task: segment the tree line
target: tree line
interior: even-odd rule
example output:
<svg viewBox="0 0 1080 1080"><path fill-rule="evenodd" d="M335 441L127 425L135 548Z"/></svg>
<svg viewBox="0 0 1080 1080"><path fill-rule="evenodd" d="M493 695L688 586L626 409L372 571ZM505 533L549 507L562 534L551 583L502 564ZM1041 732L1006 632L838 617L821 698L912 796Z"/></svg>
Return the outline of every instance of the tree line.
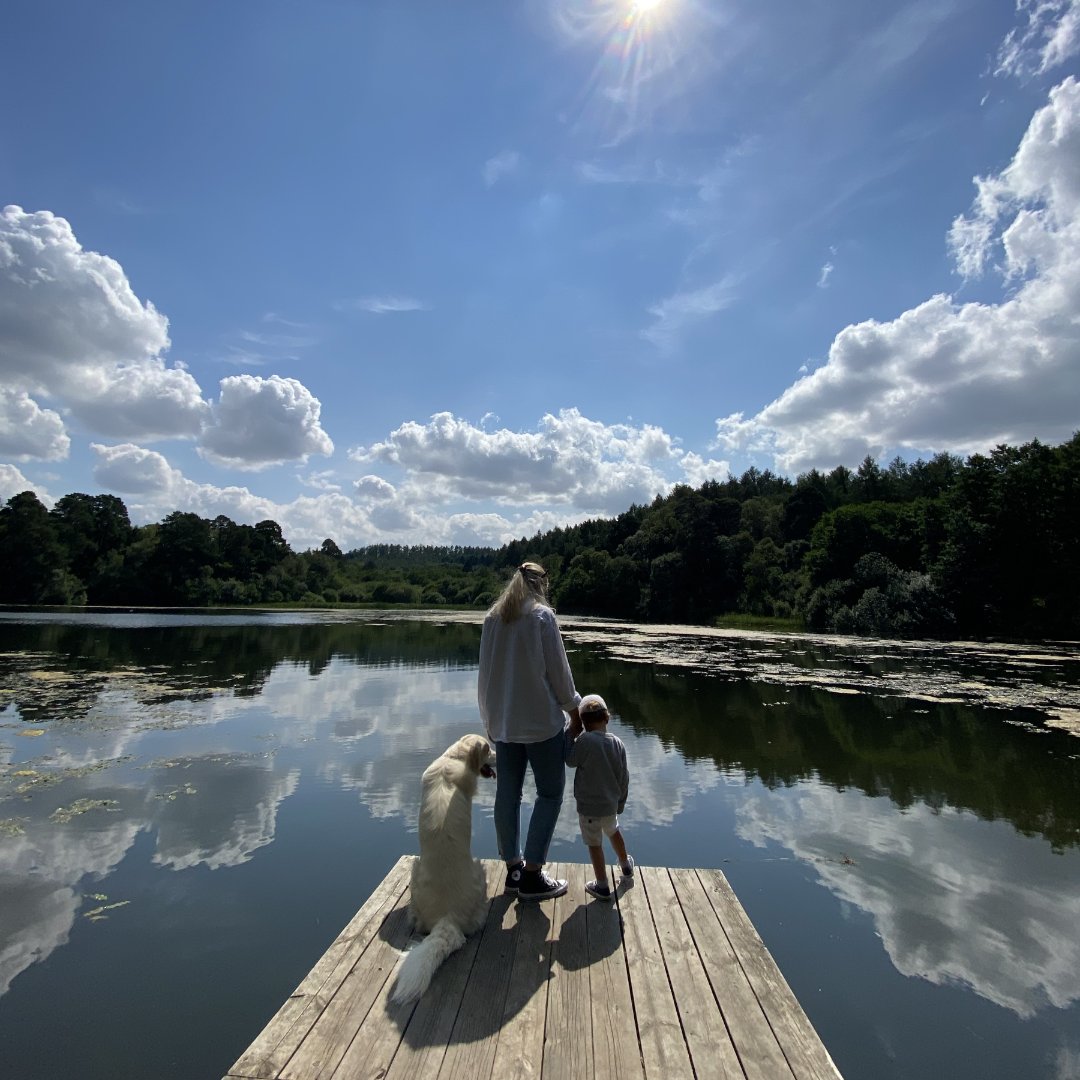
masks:
<svg viewBox="0 0 1080 1080"><path fill-rule="evenodd" d="M815 630L888 636L935 637L951 636L1062 637L1080 632L1080 438L1079 434L1056 448L1036 441L963 458L945 453L909 464L898 458L884 468L868 456L857 469L812 470L792 480L755 467L724 482L710 481L697 488L681 485L646 506L633 505L620 515L523 537L500 548L379 544L345 553L329 538L316 550L293 552L274 520L249 525L177 511L158 523L133 527L122 500L112 495L67 494L49 511L31 491L13 496L0 510L0 602L11 604L107 605L390 604L487 606L518 563L535 558L549 569L555 603L561 611L650 621L704 623L735 614L784 620Z"/></svg>

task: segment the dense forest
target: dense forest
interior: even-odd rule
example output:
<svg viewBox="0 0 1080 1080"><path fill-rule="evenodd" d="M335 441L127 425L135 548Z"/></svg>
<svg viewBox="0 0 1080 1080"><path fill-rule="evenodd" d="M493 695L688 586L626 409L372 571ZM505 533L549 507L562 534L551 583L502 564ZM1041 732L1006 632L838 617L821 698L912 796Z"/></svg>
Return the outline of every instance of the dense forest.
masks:
<svg viewBox="0 0 1080 1080"><path fill-rule="evenodd" d="M402 604L487 606L515 565L530 557L549 567L556 606L567 612L666 622L706 623L734 615L781 618L817 630L904 637L995 636L1019 638L1075 636L1080 630L1080 444L1079 434L1057 448L1033 442L963 459L945 453L909 464L898 458L884 468L868 456L857 470L810 471L793 480L753 468L724 482L682 487L610 519L597 519L514 541L501 548L377 545L345 553L328 537L316 551L292 552L278 524L268 519L253 526L176 511L159 523L133 527L123 501L112 495L68 494L48 510L31 491L13 496L0 510L0 602L8 604L92 605Z"/></svg>

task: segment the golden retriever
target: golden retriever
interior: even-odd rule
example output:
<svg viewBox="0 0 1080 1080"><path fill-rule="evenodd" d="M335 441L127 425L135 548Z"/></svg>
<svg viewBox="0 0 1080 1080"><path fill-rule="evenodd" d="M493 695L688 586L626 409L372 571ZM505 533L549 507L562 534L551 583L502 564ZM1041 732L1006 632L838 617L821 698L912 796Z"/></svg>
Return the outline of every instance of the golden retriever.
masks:
<svg viewBox="0 0 1080 1080"><path fill-rule="evenodd" d="M441 964L484 924L487 906L486 877L481 863L471 856L472 803L479 776L490 777L496 775L489 762L494 750L481 735L465 735L446 750L423 773L419 825L420 856L412 866L409 913L417 928L428 936L405 955L399 967L392 999L398 1004L414 1001L424 993Z"/></svg>

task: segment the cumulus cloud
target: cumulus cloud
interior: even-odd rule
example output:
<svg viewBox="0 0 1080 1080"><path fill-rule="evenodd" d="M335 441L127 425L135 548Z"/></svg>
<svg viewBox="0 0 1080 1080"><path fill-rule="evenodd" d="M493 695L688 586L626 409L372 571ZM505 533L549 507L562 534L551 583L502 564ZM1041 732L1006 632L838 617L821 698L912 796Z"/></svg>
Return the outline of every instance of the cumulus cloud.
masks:
<svg viewBox="0 0 1080 1080"><path fill-rule="evenodd" d="M45 210L29 214L17 206L6 206L0 215L0 375L9 389L61 400L74 416L104 434L129 438L196 434L208 408L194 379L182 367L167 368L160 357L169 345L167 319L148 302L142 302L133 291L121 266L109 257L82 249L68 221Z"/></svg>
<svg viewBox="0 0 1080 1080"><path fill-rule="evenodd" d="M162 360L153 358L137 364L118 364L112 371L97 371L92 379L98 391L86 400L72 404L72 411L91 429L107 437L151 439L184 437L196 435L210 412L195 379L181 367L168 368Z"/></svg>
<svg viewBox="0 0 1080 1080"><path fill-rule="evenodd" d="M486 161L483 170L483 177L486 187L492 187L501 179L516 172L521 165L521 156L519 152L507 149L492 157Z"/></svg>
<svg viewBox="0 0 1080 1080"><path fill-rule="evenodd" d="M1024 78L1045 74L1080 52L1080 0L1018 0L1017 10L1027 16L1025 24L1008 35L999 52L996 74L1008 75Z"/></svg>
<svg viewBox="0 0 1080 1080"><path fill-rule="evenodd" d="M284 504L254 494L247 487L204 484L189 480L159 452L132 444L106 445L90 444L97 461L92 473L96 483L122 496L136 525L159 521L173 511L191 512L210 519L222 514L239 523L252 524L269 519L277 522L294 551L317 547L329 535L345 550L386 539L363 506L342 493L327 490L315 496L302 495ZM0 467L0 483L4 476Z"/></svg>
<svg viewBox="0 0 1080 1080"><path fill-rule="evenodd" d="M354 489L358 496L381 502L394 498L396 491L393 485L376 475L369 474L362 477L354 483Z"/></svg>
<svg viewBox="0 0 1080 1080"><path fill-rule="evenodd" d="M543 416L537 432L487 431L447 412L434 414L425 425L410 420L391 433L386 441L352 451L349 456L358 461L377 461L401 467L414 477L434 480L436 491L441 483L444 498L490 499L498 504L519 505L549 504L596 512L620 512L633 502L645 502L672 486L664 470L677 464L681 457L671 436L653 426L607 425L584 417L576 408Z"/></svg>
<svg viewBox="0 0 1080 1080"><path fill-rule="evenodd" d="M215 463L252 469L333 452L333 443L319 425L320 402L304 387L293 379L237 377L222 380L220 400L213 407L183 363L168 365L162 356L169 347L168 321L152 304L137 298L120 263L104 255L82 249L69 223L47 211L30 213L9 205L0 214L0 451L17 460L66 458L71 444L65 421L72 417L96 435L128 442L201 437L204 455ZM270 314L263 319L270 329L244 335L247 344L277 348L313 344L302 326Z"/></svg>
<svg viewBox="0 0 1080 1080"><path fill-rule="evenodd" d="M16 466L9 464L0 464L0 502L5 502L12 497L25 491L32 491L45 504L51 506L54 500L47 490L31 482L24 475Z"/></svg>
<svg viewBox="0 0 1080 1080"><path fill-rule="evenodd" d="M62 419L55 411L43 409L24 391L0 387L0 452L21 461L33 459L58 460L67 457L70 444Z"/></svg>
<svg viewBox="0 0 1080 1080"><path fill-rule="evenodd" d="M447 543L465 546L500 546L515 535L513 523L501 515L492 513L458 513L450 516L447 520Z"/></svg>
<svg viewBox="0 0 1080 1080"><path fill-rule="evenodd" d="M708 481L722 482L727 480L731 474L730 463L724 460L711 459L705 459L693 452L688 452L683 457L680 463L684 476L684 482L693 487L699 487Z"/></svg>
<svg viewBox="0 0 1080 1080"><path fill-rule="evenodd" d="M968 278L996 265L1009 291L1001 303L959 303L949 295L934 296L890 322L868 321L844 328L833 341L826 364L802 378L752 418L736 413L717 421L717 446L771 452L780 468L794 472L900 449L970 453L1004 442L1017 443L1036 437L1054 443L1071 437L1080 415L1080 330L1074 316L1080 305L1080 196L1080 84L1070 77L1050 92L1048 104L1035 114L1011 163L997 175L975 179L977 193L970 213L956 220L949 238L958 271Z"/></svg>
<svg viewBox="0 0 1080 1080"><path fill-rule="evenodd" d="M213 462L237 468L257 470L268 466L296 460L305 461L313 453L330 456L333 452L333 443L320 424L321 403L297 380L275 376L264 378L243 374L221 380L221 397L214 407L212 418L202 432L199 453Z"/></svg>
<svg viewBox="0 0 1080 1080"><path fill-rule="evenodd" d="M675 294L650 307L647 312L656 319L653 324L641 331L641 336L666 352L676 348L684 332L694 325L730 306L737 299L735 278L730 274L718 281L699 289Z"/></svg>
<svg viewBox="0 0 1080 1080"><path fill-rule="evenodd" d="M94 469L94 479L111 490L125 494L164 493L170 492L183 482L182 474L171 467L162 454L131 444L109 446L93 443L90 447L99 459Z"/></svg>

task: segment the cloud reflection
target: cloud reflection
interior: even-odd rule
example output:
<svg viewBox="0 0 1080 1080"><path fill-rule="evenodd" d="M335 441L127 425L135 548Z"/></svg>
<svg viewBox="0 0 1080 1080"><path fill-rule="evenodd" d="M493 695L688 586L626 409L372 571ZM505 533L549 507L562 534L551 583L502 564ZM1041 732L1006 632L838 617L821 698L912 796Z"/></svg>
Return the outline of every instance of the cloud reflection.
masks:
<svg viewBox="0 0 1080 1080"><path fill-rule="evenodd" d="M870 914L886 951L899 972L940 985L958 983L1026 1020L1047 1005L1064 1009L1080 999L1080 905L1075 856L1054 854L1048 844L1031 842L1006 823L981 821L969 813L917 804L900 813L892 801L821 786L802 785L784 792L749 791L737 812L738 834L758 847L774 841L814 865L822 882L839 898Z"/></svg>
<svg viewBox="0 0 1080 1080"><path fill-rule="evenodd" d="M157 845L153 860L155 864L181 870L202 864L211 869L233 866L246 862L257 849L273 842L279 805L297 789L301 771L295 768L280 776L269 769L246 763L224 768L220 762L195 761L183 770L184 789L166 794L163 808L156 817Z"/></svg>

